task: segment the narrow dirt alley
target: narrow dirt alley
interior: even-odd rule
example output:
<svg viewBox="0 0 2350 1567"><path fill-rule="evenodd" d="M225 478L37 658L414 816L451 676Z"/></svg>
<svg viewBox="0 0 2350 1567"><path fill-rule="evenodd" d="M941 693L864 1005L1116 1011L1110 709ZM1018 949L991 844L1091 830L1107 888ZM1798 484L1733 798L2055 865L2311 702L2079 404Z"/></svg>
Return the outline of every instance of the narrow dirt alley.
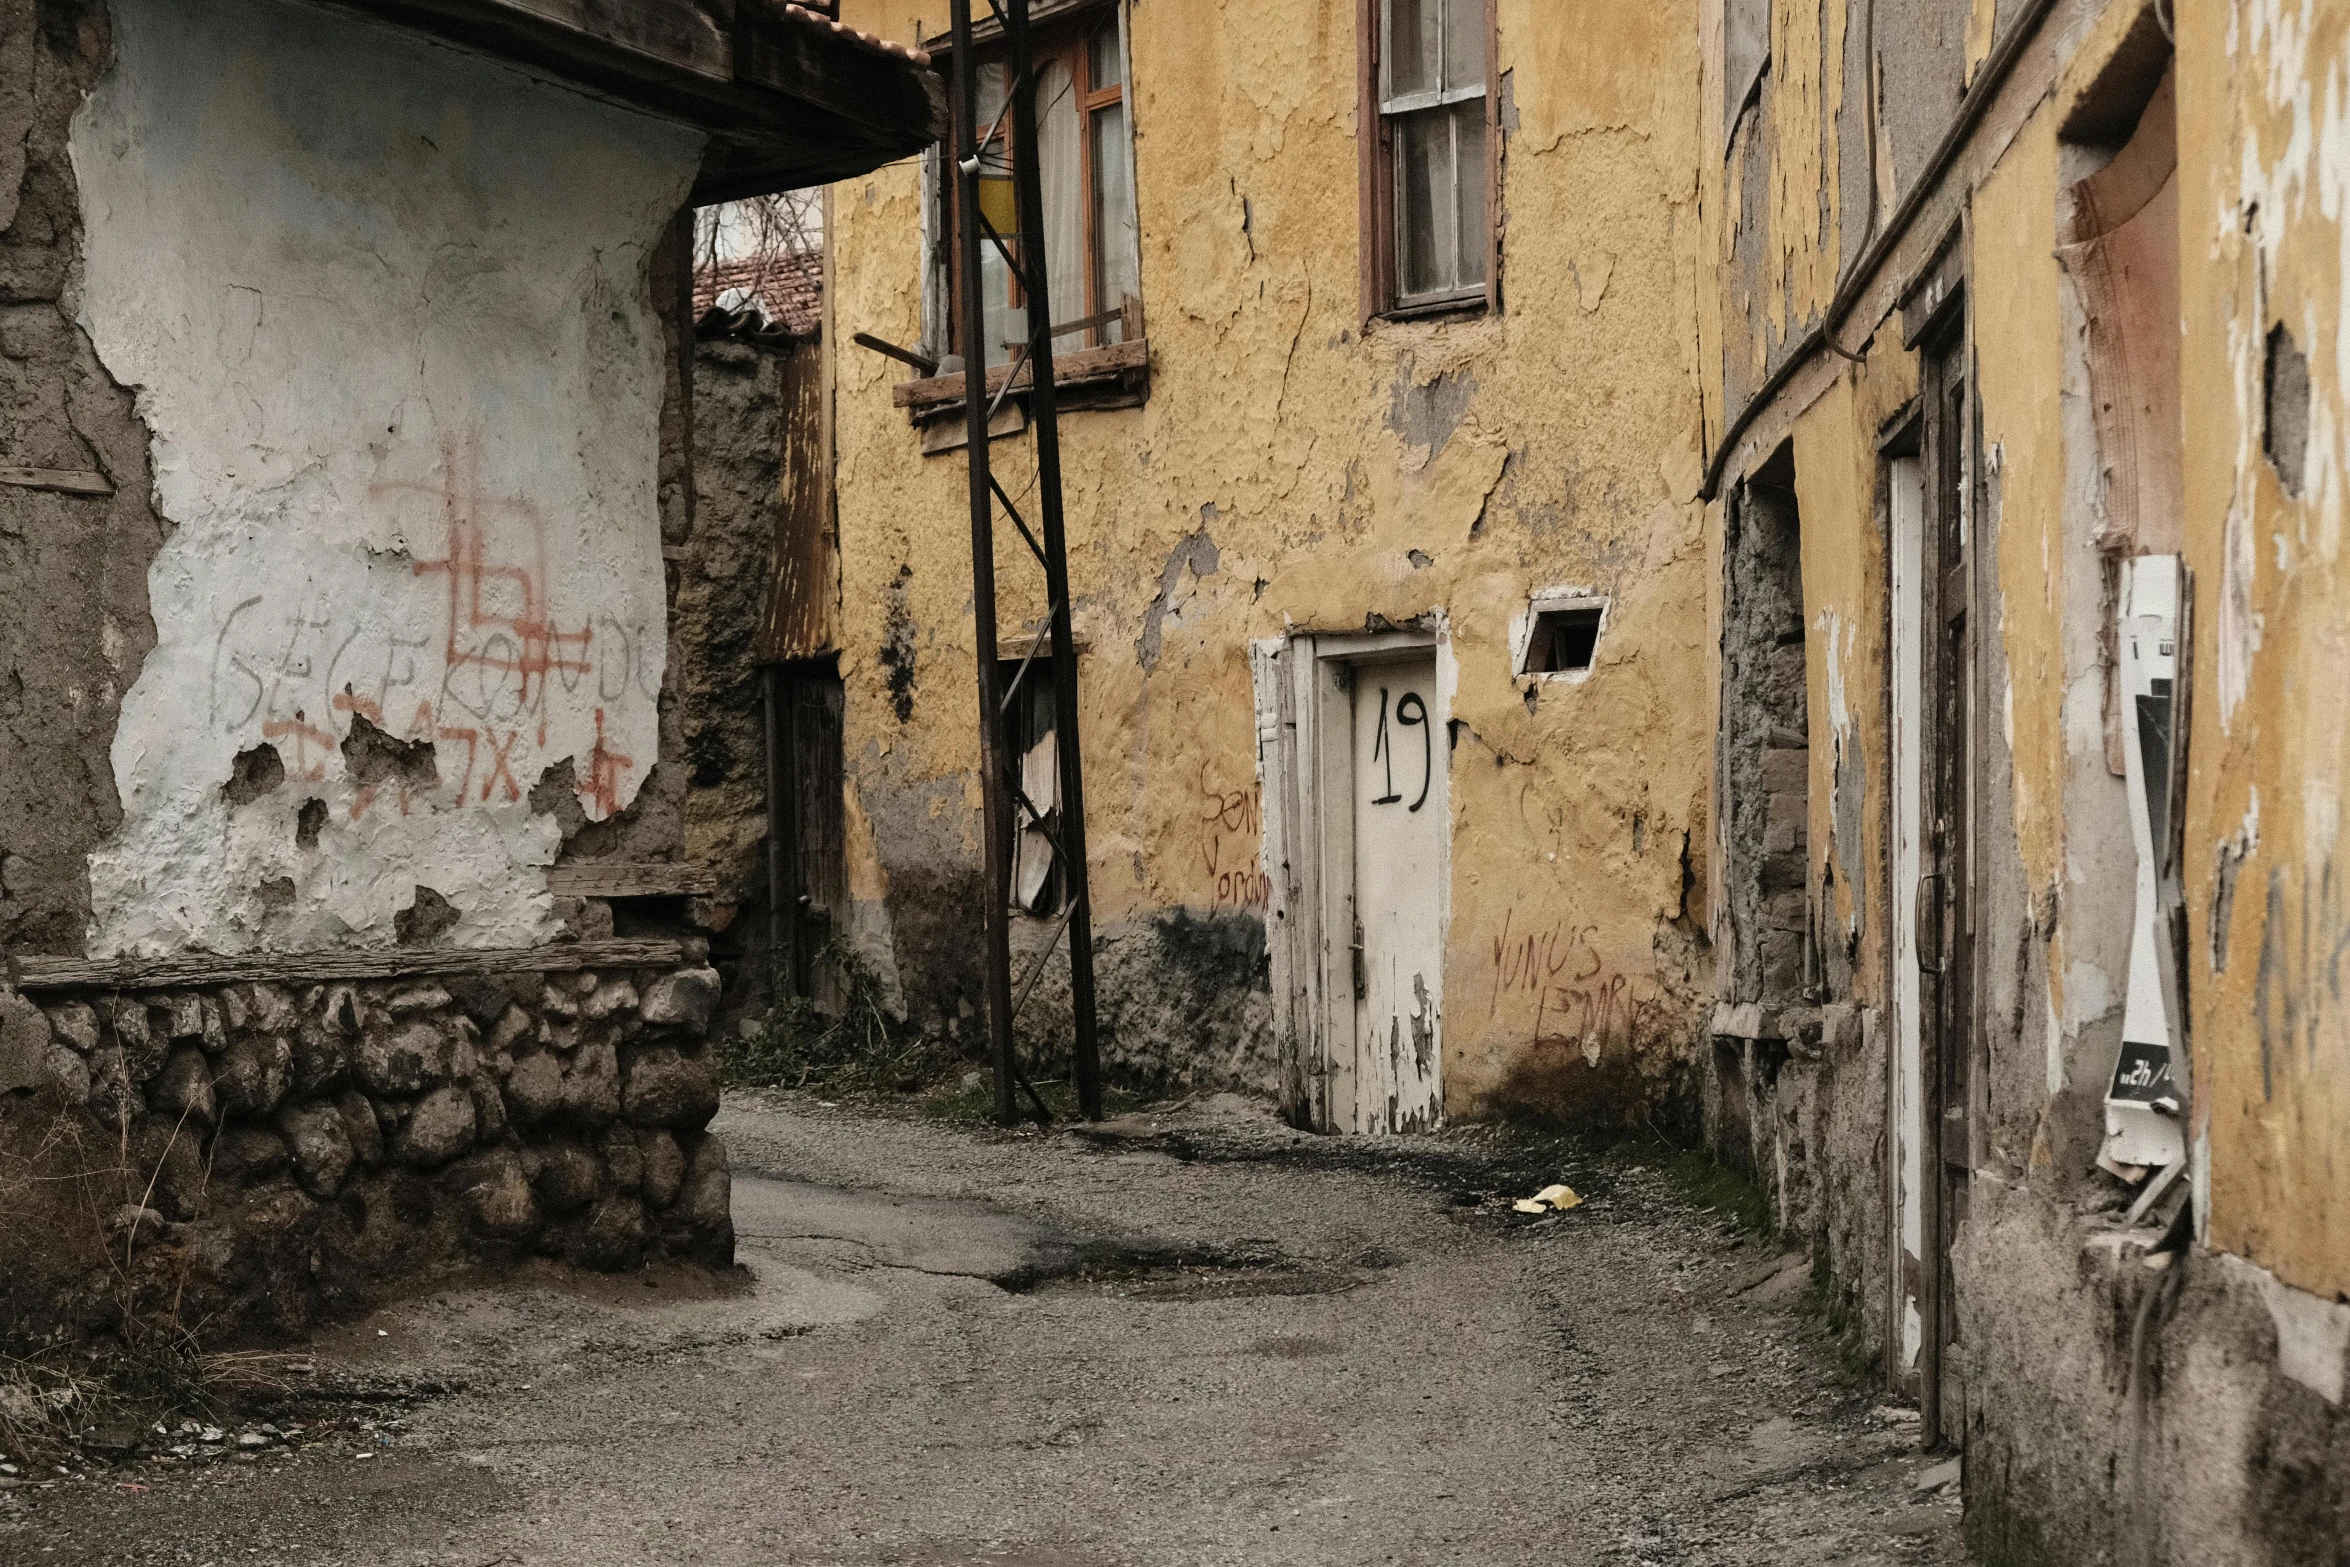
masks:
<svg viewBox="0 0 2350 1567"><path fill-rule="evenodd" d="M1824 1330L1802 1310L1803 1264L1734 1237L1657 1168L1477 1131L1373 1141L1306 1137L1230 1099L1081 1130L1018 1135L780 1097L732 1100L718 1123L734 1152L741 1271L732 1280L672 1272L584 1280L552 1271L413 1297L319 1340L320 1375L371 1388L445 1388L320 1438L253 1457L135 1469L0 1497L0 1558L10 1562L493 1564L671 1562L1030 1567L1199 1567L1209 1563L1956 1563L1957 1506L1900 1414L1836 1375ZM1562 1177L1589 1197L1582 1208L1528 1223L1507 1200Z"/></svg>

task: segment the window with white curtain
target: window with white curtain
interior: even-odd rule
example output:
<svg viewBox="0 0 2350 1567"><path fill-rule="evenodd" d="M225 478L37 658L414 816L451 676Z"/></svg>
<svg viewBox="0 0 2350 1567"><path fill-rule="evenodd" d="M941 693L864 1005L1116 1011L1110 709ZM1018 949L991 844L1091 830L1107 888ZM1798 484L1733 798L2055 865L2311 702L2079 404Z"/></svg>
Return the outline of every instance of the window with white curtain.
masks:
<svg viewBox="0 0 2350 1567"><path fill-rule="evenodd" d="M1378 108L1391 159L1389 202L1393 249L1387 284L1388 304L1400 309L1485 298L1493 240L1488 215L1488 0L1381 0L1382 33L1379 41Z"/></svg>
<svg viewBox="0 0 2350 1567"><path fill-rule="evenodd" d="M1030 45L1036 74L1037 143L1051 321L1059 328L1054 347L1060 353L1121 342L1125 327L1118 314L1139 292L1139 255L1119 10L1107 5L1086 9L1071 21L1038 27ZM983 243L981 291L988 365L1007 363L1029 331L1029 302L996 246ZM982 154L980 210L1015 256L1019 253L1013 186L1010 116L1003 114L1001 128ZM979 123L983 135L1003 108L1010 75L999 46L983 53L979 65ZM952 272L952 182L940 181L940 236L950 244L934 247L932 265ZM960 328L955 328L946 349L960 351ZM964 301L954 298L951 307L959 315Z"/></svg>

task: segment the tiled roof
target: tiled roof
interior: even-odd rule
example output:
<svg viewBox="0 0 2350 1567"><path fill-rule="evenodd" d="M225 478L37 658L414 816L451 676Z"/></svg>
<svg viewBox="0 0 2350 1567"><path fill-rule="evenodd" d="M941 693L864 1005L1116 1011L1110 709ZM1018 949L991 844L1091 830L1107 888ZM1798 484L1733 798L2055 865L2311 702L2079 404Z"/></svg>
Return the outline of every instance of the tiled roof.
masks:
<svg viewBox="0 0 2350 1567"><path fill-rule="evenodd" d="M926 50L889 41L843 24L825 12L837 9L837 0L829 6L807 6L791 3L781 5L780 10L795 21L865 47L875 52L905 60L921 67L928 67L932 59Z"/></svg>
<svg viewBox="0 0 2350 1567"><path fill-rule="evenodd" d="M823 258L817 251L769 253L697 268L694 281L694 313L698 319L712 309L722 295L741 288L764 309L767 316L798 338L813 338L819 334L822 315Z"/></svg>

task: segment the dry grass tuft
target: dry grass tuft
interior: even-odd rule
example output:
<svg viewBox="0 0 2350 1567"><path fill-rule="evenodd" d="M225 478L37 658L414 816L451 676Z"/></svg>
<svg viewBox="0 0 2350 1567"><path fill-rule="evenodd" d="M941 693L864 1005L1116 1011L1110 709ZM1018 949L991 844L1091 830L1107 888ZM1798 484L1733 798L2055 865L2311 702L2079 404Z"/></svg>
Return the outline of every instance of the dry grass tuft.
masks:
<svg viewBox="0 0 2350 1567"><path fill-rule="evenodd" d="M77 1107L61 1107L34 1136L26 1120L15 1121L0 1140L0 1211L24 1219L0 1260L0 1271L17 1270L16 1306L46 1309L46 1328L0 1338L0 1460L36 1473L131 1448L154 1423L193 1419L215 1424L233 1421L244 1406L282 1402L299 1392L310 1362L298 1353L208 1350L204 1321L189 1304L192 1262L178 1227L151 1210L170 1145L149 1162L134 1156L130 1128L109 1135ZM171 1131L172 1143L198 1134L183 1122Z"/></svg>

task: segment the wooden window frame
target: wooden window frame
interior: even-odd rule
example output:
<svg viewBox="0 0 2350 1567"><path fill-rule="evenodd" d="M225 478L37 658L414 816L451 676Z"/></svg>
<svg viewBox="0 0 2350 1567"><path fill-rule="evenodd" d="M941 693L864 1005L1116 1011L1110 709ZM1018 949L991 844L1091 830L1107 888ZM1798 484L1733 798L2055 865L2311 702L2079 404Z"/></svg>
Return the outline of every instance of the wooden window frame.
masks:
<svg viewBox="0 0 2350 1567"><path fill-rule="evenodd" d="M1393 118L1385 112L1383 86L1388 0L1357 0L1358 52L1359 247L1361 258L1361 309L1365 320L1409 319L1501 310L1502 246L1502 176L1505 160L1499 109L1499 50L1495 0L1452 0L1481 8L1485 49L1484 89L1487 265L1483 291L1404 305L1398 295L1399 243L1396 231Z"/></svg>
<svg viewBox="0 0 2350 1567"><path fill-rule="evenodd" d="M1092 86L1091 40L1105 24L1117 39L1122 74L1132 74L1125 53L1122 12L1117 0L1099 1L1065 8L1032 23L1031 65L1037 72L1056 59L1068 70L1076 102L1084 308L1081 319L1106 312L1100 300L1102 265L1097 217L1102 193L1095 155L1094 114L1107 108L1129 104L1128 83L1097 89ZM952 178L941 178L937 196L942 208L939 230L947 242L946 257L960 255L959 217ZM949 352L959 352L965 298L959 269L949 264L946 297ZM1078 349L1109 347L1102 326L1091 326L1055 341L1056 355ZM1007 47L999 32L973 45L980 69L1007 62ZM1007 156L1012 145L1013 127L1008 112L998 136ZM1134 133L1132 109L1126 108L1129 145ZM1121 330L1136 334L1138 322L1129 320ZM1005 235L1017 253L1017 235ZM1016 296L1010 304L1026 303Z"/></svg>

